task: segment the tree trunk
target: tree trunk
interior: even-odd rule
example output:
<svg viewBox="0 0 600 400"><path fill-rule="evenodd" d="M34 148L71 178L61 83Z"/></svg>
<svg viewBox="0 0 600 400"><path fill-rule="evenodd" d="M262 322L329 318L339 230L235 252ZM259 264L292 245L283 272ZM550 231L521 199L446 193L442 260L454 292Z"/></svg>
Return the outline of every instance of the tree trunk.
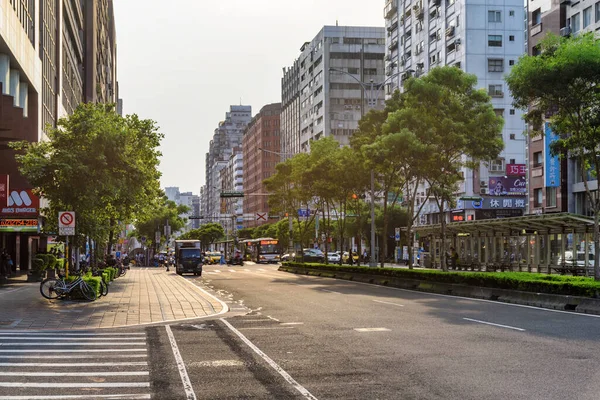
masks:
<svg viewBox="0 0 600 400"><path fill-rule="evenodd" d="M446 250L445 235L446 225L444 207L444 200L441 201L440 214L441 230L440 234L441 238L440 249L440 256L441 266L442 270L446 272L448 271L448 267L446 263Z"/></svg>
<svg viewBox="0 0 600 400"><path fill-rule="evenodd" d="M383 231L381 236L382 238L382 243L380 246L381 251L380 252L380 265L383 269L385 261L387 255L387 241L388 223L389 225L388 217L389 219L388 212L388 199L389 191L385 190L384 193L383 226Z"/></svg>
<svg viewBox="0 0 600 400"><path fill-rule="evenodd" d="M599 249L600 241L600 210L596 209L594 212L594 238L593 236L594 244L594 278L596 281L600 281L600 269L598 255L597 250Z"/></svg>
<svg viewBox="0 0 600 400"><path fill-rule="evenodd" d="M328 264L328 259L327 255L328 251L328 247L327 234L325 234L324 246L325 252L325 264ZM323 223L325 227L324 232L327 232L327 226L329 219L326 219L325 216L325 207L323 207L322 213L323 219ZM329 206L327 205L328 210L327 214L329 215Z"/></svg>

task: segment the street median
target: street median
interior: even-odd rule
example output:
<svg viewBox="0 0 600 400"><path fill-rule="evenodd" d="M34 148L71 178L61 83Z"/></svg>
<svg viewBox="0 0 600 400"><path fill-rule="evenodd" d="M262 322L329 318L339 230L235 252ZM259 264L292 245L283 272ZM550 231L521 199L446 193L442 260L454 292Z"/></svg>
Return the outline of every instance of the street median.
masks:
<svg viewBox="0 0 600 400"><path fill-rule="evenodd" d="M596 282L593 278L510 272L493 273L477 272L448 272L429 270L389 268L379 268L286 262L278 270L287 272L340 279L433 293L490 300L562 310L567 310L600 315L600 282Z"/></svg>

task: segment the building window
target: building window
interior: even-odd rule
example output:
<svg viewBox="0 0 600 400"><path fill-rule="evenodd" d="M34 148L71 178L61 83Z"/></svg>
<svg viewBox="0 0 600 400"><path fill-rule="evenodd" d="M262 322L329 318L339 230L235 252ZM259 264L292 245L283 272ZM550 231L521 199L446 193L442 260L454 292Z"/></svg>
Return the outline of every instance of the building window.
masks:
<svg viewBox="0 0 600 400"><path fill-rule="evenodd" d="M502 35L488 35L488 46L493 47L502 47Z"/></svg>
<svg viewBox="0 0 600 400"><path fill-rule="evenodd" d="M556 207L557 205L557 188L555 187L547 187L546 190L546 207Z"/></svg>
<svg viewBox="0 0 600 400"><path fill-rule="evenodd" d="M509 16L514 17L515 13L514 14L514 10L509 10Z"/></svg>
<svg viewBox="0 0 600 400"><path fill-rule="evenodd" d="M488 13L488 22L492 23L496 23L501 22L501 11L491 10L489 10Z"/></svg>
<svg viewBox="0 0 600 400"><path fill-rule="evenodd" d="M492 97L503 97L502 85L500 84L490 84L492 85L488 85L488 94Z"/></svg>
<svg viewBox="0 0 600 400"><path fill-rule="evenodd" d="M495 114L500 117L503 117L504 109L494 109Z"/></svg>
<svg viewBox="0 0 600 400"><path fill-rule="evenodd" d="M571 17L571 28L573 33L575 33L579 32L581 28L580 21L580 15L578 12Z"/></svg>
<svg viewBox="0 0 600 400"><path fill-rule="evenodd" d="M510 140L516 140L516 134L512 133L511 133L509 137L510 137Z"/></svg>
<svg viewBox="0 0 600 400"><path fill-rule="evenodd" d="M514 64L514 60L509 60L509 66L513 66Z"/></svg>
<svg viewBox="0 0 600 400"><path fill-rule="evenodd" d="M532 26L535 26L541 23L541 8L539 8L535 10L532 12L531 20L532 18L531 24L532 22Z"/></svg>
<svg viewBox="0 0 600 400"><path fill-rule="evenodd" d="M488 59L488 72L503 72L504 70L503 63L503 59Z"/></svg>
<svg viewBox="0 0 600 400"><path fill-rule="evenodd" d="M592 8L591 6L583 10L583 29L584 29L590 25L592 21Z"/></svg>
<svg viewBox="0 0 600 400"><path fill-rule="evenodd" d="M542 189L540 188L534 190L534 207L540 207L542 206L543 196Z"/></svg>
<svg viewBox="0 0 600 400"><path fill-rule="evenodd" d="M489 172L505 172L504 159L497 159L495 160L491 160L488 168Z"/></svg>
<svg viewBox="0 0 600 400"><path fill-rule="evenodd" d="M510 109L510 115L515 115L515 109Z"/></svg>
<svg viewBox="0 0 600 400"><path fill-rule="evenodd" d="M595 21L596 23L600 22L600 2L597 2L595 5Z"/></svg>
<svg viewBox="0 0 600 400"><path fill-rule="evenodd" d="M535 152L533 155L533 168L542 166L543 162L543 155L541 151L539 152Z"/></svg>
<svg viewBox="0 0 600 400"><path fill-rule="evenodd" d="M512 35L509 36L509 41L511 41L511 42L515 40L515 37Z"/></svg>

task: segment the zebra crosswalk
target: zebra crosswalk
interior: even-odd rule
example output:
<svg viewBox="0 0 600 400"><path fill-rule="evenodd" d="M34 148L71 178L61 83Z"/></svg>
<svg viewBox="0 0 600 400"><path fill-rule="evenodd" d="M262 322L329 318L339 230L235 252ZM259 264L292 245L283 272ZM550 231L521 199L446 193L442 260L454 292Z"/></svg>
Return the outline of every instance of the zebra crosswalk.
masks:
<svg viewBox="0 0 600 400"><path fill-rule="evenodd" d="M0 330L0 400L83 399L123 399L136 400L151 399L146 333L142 332L124 333L120 332L42 331L24 331Z"/></svg>
<svg viewBox="0 0 600 400"><path fill-rule="evenodd" d="M210 270L206 270L202 273L210 275L216 275L226 273L262 273L269 272L265 269L250 269L246 268L242 269L231 268L221 270L221 269Z"/></svg>

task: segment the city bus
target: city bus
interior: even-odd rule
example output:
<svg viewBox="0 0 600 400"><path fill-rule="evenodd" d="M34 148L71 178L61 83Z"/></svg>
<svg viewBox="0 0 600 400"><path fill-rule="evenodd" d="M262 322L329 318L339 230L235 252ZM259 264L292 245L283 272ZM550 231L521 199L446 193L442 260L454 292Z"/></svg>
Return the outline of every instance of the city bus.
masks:
<svg viewBox="0 0 600 400"><path fill-rule="evenodd" d="M280 261L280 249L278 240L271 238L260 238L258 239L252 239L244 241L246 248L246 254L250 255L251 260L257 263L276 263Z"/></svg>

